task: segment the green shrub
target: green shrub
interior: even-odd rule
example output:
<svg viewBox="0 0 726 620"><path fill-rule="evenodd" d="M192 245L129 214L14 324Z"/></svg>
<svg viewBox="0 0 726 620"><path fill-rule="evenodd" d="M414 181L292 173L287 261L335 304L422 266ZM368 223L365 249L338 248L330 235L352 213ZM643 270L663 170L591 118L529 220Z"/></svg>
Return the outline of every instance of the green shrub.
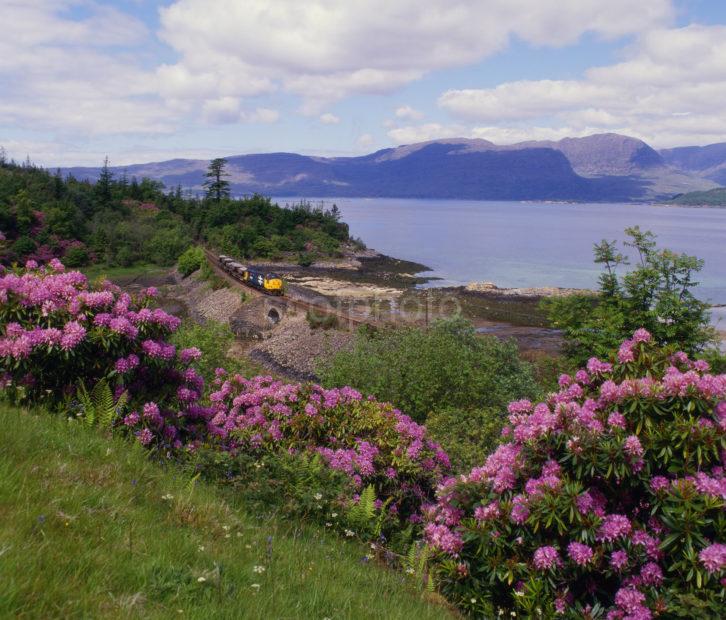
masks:
<svg viewBox="0 0 726 620"><path fill-rule="evenodd" d="M68 249L63 257L63 261L66 266L72 268L80 267L86 265L90 261L86 247L76 246Z"/></svg>
<svg viewBox="0 0 726 620"><path fill-rule="evenodd" d="M624 244L633 249L637 257L635 269L621 276L617 269L629 264L628 258L617 250L616 243L605 240L594 246L595 263L603 265L604 270L600 277L599 293L596 297L580 295L545 299L543 305L553 326L563 330L566 343L566 352L578 366L584 364L591 355L608 357L629 334L642 327L649 331L657 343L663 345L672 344L690 354L701 351L715 341L715 332L710 325L708 305L694 297L695 276L703 267L703 261L691 256L657 248L654 234L635 227L626 229L629 241Z"/></svg>
<svg viewBox="0 0 726 620"><path fill-rule="evenodd" d="M236 339L228 324L215 321L206 321L203 325L190 321L185 321L172 337L171 341L178 349L197 348L202 352L202 356L195 361L195 366L207 383L211 383L215 376L215 369L222 368L248 376L259 374L263 369L246 358L231 358L229 352Z"/></svg>
<svg viewBox="0 0 726 620"><path fill-rule="evenodd" d="M170 266L174 264L190 243L190 238L182 228L174 227L157 230L145 245L144 250L151 258L152 262L166 266Z"/></svg>
<svg viewBox="0 0 726 620"><path fill-rule="evenodd" d="M203 280L207 281L213 290L218 290L229 286L227 280L217 274L213 269L209 261L205 258L201 264L200 276Z"/></svg>
<svg viewBox="0 0 726 620"><path fill-rule="evenodd" d="M339 320L337 316L328 314L322 314L315 311L308 310L306 314L306 320L311 329L322 329L324 330L337 328L339 325Z"/></svg>
<svg viewBox="0 0 726 620"><path fill-rule="evenodd" d="M308 267L312 265L315 259L313 254L309 252L302 252L298 254L297 261L298 265L304 267Z"/></svg>
<svg viewBox="0 0 726 620"><path fill-rule="evenodd" d="M187 277L199 269L205 261L205 257L203 249L198 246L191 246L177 259L177 268L183 277Z"/></svg>
<svg viewBox="0 0 726 620"><path fill-rule="evenodd" d="M115 255L114 260L115 264L124 267L128 267L134 264L137 259L137 255L130 247L126 246L121 246L118 250Z"/></svg>
<svg viewBox="0 0 726 620"><path fill-rule="evenodd" d="M459 409L451 407L442 407L431 412L427 417L426 426L433 439L439 443L449 456L453 471L458 472L467 471L476 465L482 462L498 443L505 419L501 410L492 408L488 409Z"/></svg>
<svg viewBox="0 0 726 620"><path fill-rule="evenodd" d="M352 349L339 352L317 370L325 386L351 385L363 392L394 404L420 422L426 420L429 413L443 407L464 410L475 408L491 408L503 411L510 400L527 396L534 396L537 390L530 366L519 359L517 346L512 342L504 342L494 337L482 337L477 335L472 325L464 319L458 318L435 323L428 329L406 327L376 331L363 329L359 331Z"/></svg>
<svg viewBox="0 0 726 620"><path fill-rule="evenodd" d="M21 236L13 243L12 247L12 251L19 256L22 257L33 252L37 246L36 242L31 238L27 236Z"/></svg>

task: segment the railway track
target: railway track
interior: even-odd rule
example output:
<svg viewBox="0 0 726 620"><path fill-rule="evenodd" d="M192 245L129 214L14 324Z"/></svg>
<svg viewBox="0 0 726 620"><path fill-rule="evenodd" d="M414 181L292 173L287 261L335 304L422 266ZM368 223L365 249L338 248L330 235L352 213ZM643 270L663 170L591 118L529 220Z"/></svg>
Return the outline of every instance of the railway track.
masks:
<svg viewBox="0 0 726 620"><path fill-rule="evenodd" d="M349 311L341 311L331 306L327 300L323 303L314 303L297 297L286 292L284 296L274 296L244 284L239 278L222 268L217 255L205 248L204 252L209 262L216 274L255 297L260 297L268 299L273 303L277 301L301 310L313 312L326 316L334 316L344 323L354 326L367 325L380 326L383 322L371 317L367 317L360 315L356 315Z"/></svg>

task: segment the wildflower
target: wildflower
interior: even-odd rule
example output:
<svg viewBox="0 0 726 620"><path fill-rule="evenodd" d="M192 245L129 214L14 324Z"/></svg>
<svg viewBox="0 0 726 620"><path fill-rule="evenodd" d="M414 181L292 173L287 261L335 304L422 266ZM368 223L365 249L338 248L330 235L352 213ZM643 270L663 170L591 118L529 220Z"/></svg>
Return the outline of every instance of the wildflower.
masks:
<svg viewBox="0 0 726 620"><path fill-rule="evenodd" d="M640 609L645 599L645 595L638 590L632 587L626 587L618 590L615 596L615 602L617 606L631 613Z"/></svg>
<svg viewBox="0 0 726 620"><path fill-rule="evenodd" d="M639 342L646 343L651 341L652 337L650 333L644 328L640 328L634 332L632 340L637 343Z"/></svg>
<svg viewBox="0 0 726 620"><path fill-rule="evenodd" d="M257 565L253 567L253 572L259 574L260 574L264 573L266 569L265 566L259 565Z"/></svg>
<svg viewBox="0 0 726 620"><path fill-rule="evenodd" d="M153 434L149 429L145 428L136 433L136 437L141 444L145 446L149 445L153 439Z"/></svg>
<svg viewBox="0 0 726 620"><path fill-rule="evenodd" d="M261 585L257 583L254 583L250 586L254 589L259 590L261 587Z"/></svg>
<svg viewBox="0 0 726 620"><path fill-rule="evenodd" d="M617 514L606 515L603 520L596 537L600 541L613 541L622 536L629 534L631 530L631 525L629 520L625 516Z"/></svg>
<svg viewBox="0 0 726 620"><path fill-rule="evenodd" d="M525 522L529 515L529 510L526 504L526 499L520 495L514 498L510 517L513 522L520 524Z"/></svg>
<svg viewBox="0 0 726 620"><path fill-rule="evenodd" d="M197 578L197 582L202 583L206 582L206 578L203 576L201 576Z"/></svg>
<svg viewBox="0 0 726 620"><path fill-rule="evenodd" d="M589 563L593 556L593 551L589 546L578 542L571 542L568 546L568 555L577 565L583 566L588 563Z"/></svg>
<svg viewBox="0 0 726 620"><path fill-rule="evenodd" d="M716 543L704 548L699 554L699 559L700 561L709 573L715 573L721 571L726 565L726 544L720 544Z"/></svg>
<svg viewBox="0 0 726 620"><path fill-rule="evenodd" d="M640 442L639 438L635 435L631 435L626 438L623 447L624 451L631 457L640 457L643 455L644 451Z"/></svg>
<svg viewBox="0 0 726 620"><path fill-rule="evenodd" d="M666 477L662 476L654 476L650 482L650 487L652 491L656 492L670 488L670 482Z"/></svg>
<svg viewBox="0 0 726 620"><path fill-rule="evenodd" d="M560 565L561 563L558 552L554 547L548 546L544 546L538 548L534 553L533 560L535 567L542 571Z"/></svg>
<svg viewBox="0 0 726 620"><path fill-rule="evenodd" d="M614 569L618 571L622 570L626 566L628 562L628 557L627 552L620 550L612 552L610 559L610 566Z"/></svg>
<svg viewBox="0 0 726 620"><path fill-rule="evenodd" d="M661 569L655 562L648 562L641 568L640 575L643 583L647 585L658 586L663 582L663 574Z"/></svg>

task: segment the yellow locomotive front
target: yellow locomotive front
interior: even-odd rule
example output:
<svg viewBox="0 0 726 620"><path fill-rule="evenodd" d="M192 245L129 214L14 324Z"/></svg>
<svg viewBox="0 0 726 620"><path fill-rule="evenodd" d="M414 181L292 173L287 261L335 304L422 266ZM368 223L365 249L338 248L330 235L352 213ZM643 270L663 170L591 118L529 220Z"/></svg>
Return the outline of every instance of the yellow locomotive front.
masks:
<svg viewBox="0 0 726 620"><path fill-rule="evenodd" d="M272 294L279 295L283 295L283 281L279 276L275 274L270 273L266 275L264 281L264 289L268 292Z"/></svg>

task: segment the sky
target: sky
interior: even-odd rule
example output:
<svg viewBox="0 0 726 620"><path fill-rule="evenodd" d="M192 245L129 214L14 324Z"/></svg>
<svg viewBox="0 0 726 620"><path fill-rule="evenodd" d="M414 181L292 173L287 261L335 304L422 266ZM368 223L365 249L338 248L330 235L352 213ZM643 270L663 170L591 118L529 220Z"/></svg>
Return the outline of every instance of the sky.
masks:
<svg viewBox="0 0 726 620"><path fill-rule="evenodd" d="M726 0L0 0L0 144L9 156L47 166L99 165L106 154L116 166L182 157L203 159L237 154L284 151L326 156L357 155L396 145L448 137L482 138L500 144L611 132L633 135L658 148L726 142Z"/></svg>

